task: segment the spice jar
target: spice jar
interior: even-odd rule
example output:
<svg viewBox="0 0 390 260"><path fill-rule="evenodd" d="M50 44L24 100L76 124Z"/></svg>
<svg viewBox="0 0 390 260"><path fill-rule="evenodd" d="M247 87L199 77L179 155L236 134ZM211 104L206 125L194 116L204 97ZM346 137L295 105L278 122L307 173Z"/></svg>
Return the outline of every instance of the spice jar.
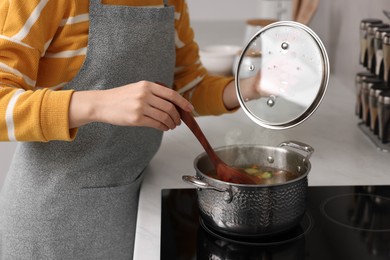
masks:
<svg viewBox="0 0 390 260"><path fill-rule="evenodd" d="M384 74L383 76L384 71L383 58L383 40L384 36L388 33L390 33L390 27L388 28L379 28L375 33L374 45L375 53L375 58L376 62L375 69L375 75L377 75L379 79L384 79Z"/></svg>
<svg viewBox="0 0 390 260"><path fill-rule="evenodd" d="M383 78L390 86L390 33L388 33L384 36L383 41L383 58L384 70L384 74Z"/></svg>
<svg viewBox="0 0 390 260"><path fill-rule="evenodd" d="M369 93L370 89L374 86L379 86L384 84L384 82L383 81L376 78L364 78L363 81L361 94L362 100L362 120L365 124L366 126L370 126L370 118L369 99Z"/></svg>
<svg viewBox="0 0 390 260"><path fill-rule="evenodd" d="M362 116L362 88L363 80L367 78L376 78L376 77L373 73L366 71L362 72L358 72L356 75L355 80L356 103L355 108L355 113L361 120Z"/></svg>
<svg viewBox="0 0 390 260"><path fill-rule="evenodd" d="M383 143L387 143L390 142L390 91L383 91L379 94L378 101L378 126L379 130L378 134L379 138Z"/></svg>
<svg viewBox="0 0 390 260"><path fill-rule="evenodd" d="M360 24L360 64L361 64L366 67L367 65L367 27L372 24L381 24L382 22L382 20L378 19L363 19Z"/></svg>
<svg viewBox="0 0 390 260"><path fill-rule="evenodd" d="M367 26L367 69L375 74L376 62L375 48L374 44L375 36L376 31L377 31L382 28L390 28L389 24L380 23L378 24L371 24Z"/></svg>
<svg viewBox="0 0 390 260"><path fill-rule="evenodd" d="M377 135L379 131L378 130L379 125L378 120L378 100L379 96L382 91L390 90L390 87L389 87L383 83L384 84L376 85L372 86L369 91L369 101L370 121L370 128L373 133L373 134Z"/></svg>

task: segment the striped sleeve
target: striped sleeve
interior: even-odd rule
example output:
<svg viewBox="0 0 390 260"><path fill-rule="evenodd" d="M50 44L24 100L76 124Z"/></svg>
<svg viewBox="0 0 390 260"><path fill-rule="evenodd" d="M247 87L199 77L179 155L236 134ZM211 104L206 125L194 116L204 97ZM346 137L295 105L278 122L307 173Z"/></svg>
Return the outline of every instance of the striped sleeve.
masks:
<svg viewBox="0 0 390 260"><path fill-rule="evenodd" d="M56 30L62 19L65 11L67 0L58 0L54 1L44 0L14 0L12 1L0 1L0 141L40 141L44 142L52 140L70 140L74 138L75 130L70 131L68 125L68 109L72 91L61 91L55 92L49 89L37 89L37 81L41 57L45 52L48 42L54 37Z"/></svg>
<svg viewBox="0 0 390 260"><path fill-rule="evenodd" d="M194 39L194 33L190 25L190 19L187 4L185 0L173 0L175 7L175 25L176 33L175 37L176 43L176 62L174 88L185 97L194 105L195 111L194 113L198 115L217 115L229 112L224 105L222 97L225 87L234 79L230 77L221 77L209 75L206 70L201 64L199 56L199 48Z"/></svg>

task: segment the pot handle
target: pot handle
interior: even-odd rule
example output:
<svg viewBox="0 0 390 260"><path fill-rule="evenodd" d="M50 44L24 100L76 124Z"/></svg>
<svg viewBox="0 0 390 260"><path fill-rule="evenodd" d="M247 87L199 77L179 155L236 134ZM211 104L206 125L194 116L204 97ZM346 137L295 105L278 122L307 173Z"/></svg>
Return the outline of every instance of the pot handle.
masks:
<svg viewBox="0 0 390 260"><path fill-rule="evenodd" d="M182 175L182 180L187 183L191 184L195 186L199 189L206 189L213 190L219 192L223 192L224 194L224 200L228 203L230 203L232 200L233 196L231 188L220 188L213 186L206 182L202 181L199 177L193 176L184 175L183 177Z"/></svg>
<svg viewBox="0 0 390 260"><path fill-rule="evenodd" d="M306 157L307 161L311 156L314 151L314 148L304 143L296 141L286 141L281 143L277 146L281 147L288 146L288 147L303 151L307 153Z"/></svg>

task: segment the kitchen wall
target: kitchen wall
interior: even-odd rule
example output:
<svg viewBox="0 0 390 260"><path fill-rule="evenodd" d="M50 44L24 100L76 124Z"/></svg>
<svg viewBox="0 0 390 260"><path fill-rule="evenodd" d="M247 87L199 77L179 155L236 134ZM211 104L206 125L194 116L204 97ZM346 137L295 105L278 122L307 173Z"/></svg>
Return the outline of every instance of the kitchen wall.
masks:
<svg viewBox="0 0 390 260"><path fill-rule="evenodd" d="M274 18L289 19L291 11L291 0L212 0L187 0L190 12L191 18L194 21L244 21L249 18L261 17L262 18Z"/></svg>
<svg viewBox="0 0 390 260"><path fill-rule="evenodd" d="M385 21L390 22L382 13L383 8L390 10L390 0L321 0L320 5L315 16L309 26L320 36L326 47L331 61L332 72L343 77L345 87L349 88L351 92L354 91L353 80L355 74L362 69L358 63L359 45L358 39L359 35L359 24L361 19L366 18L380 18ZM240 35L244 36L245 20L251 18L277 18L278 16L278 10L284 11L279 15L282 19L290 19L289 14L291 10L289 1L265 0L261 1L247 0L187 0L196 36L199 41L200 45L208 43L222 43L217 41L225 40L235 44L242 44L243 40L240 36L232 39L232 32L236 29L235 35ZM15 147L15 143L0 143L0 189L1 187L11 159Z"/></svg>
<svg viewBox="0 0 390 260"><path fill-rule="evenodd" d="M359 44L359 29L360 21L365 18L378 18L383 20L383 22L390 23L390 21L383 13L383 9L390 10L390 1L388 0L335 0L322 0L317 13L310 25L321 37L328 51L331 63L333 73L344 77L345 86L354 91L353 81L349 80L355 78L356 72L365 70L358 64L360 47Z"/></svg>

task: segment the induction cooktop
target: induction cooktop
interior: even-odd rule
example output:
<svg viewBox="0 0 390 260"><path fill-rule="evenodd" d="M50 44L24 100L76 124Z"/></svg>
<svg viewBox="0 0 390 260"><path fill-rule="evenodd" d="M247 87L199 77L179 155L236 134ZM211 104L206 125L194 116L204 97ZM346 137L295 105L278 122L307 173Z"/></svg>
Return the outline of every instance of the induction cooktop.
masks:
<svg viewBox="0 0 390 260"><path fill-rule="evenodd" d="M161 260L193 260L228 260L277 259L354 260L373 260L390 259L390 186L314 186L308 188L307 205L306 213L300 224L290 230L276 236L254 238L236 237L229 237L204 224L199 214L196 189L162 189L161 249Z"/></svg>

